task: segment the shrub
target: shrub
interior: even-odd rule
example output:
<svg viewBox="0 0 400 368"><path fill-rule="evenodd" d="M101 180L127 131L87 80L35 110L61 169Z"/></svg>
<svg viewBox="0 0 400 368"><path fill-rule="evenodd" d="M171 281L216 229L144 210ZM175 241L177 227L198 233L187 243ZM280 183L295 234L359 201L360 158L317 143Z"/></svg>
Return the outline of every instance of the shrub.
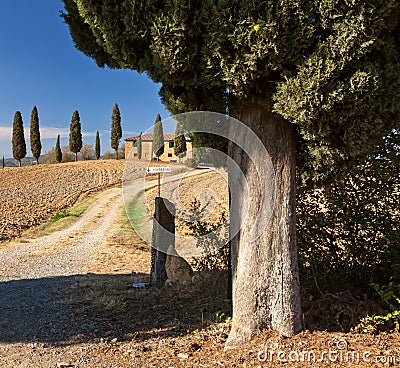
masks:
<svg viewBox="0 0 400 368"><path fill-rule="evenodd" d="M373 288L379 295L383 304L383 309L379 312L382 314L376 314L362 318L359 324L355 328L355 332L368 333L376 333L383 330L394 330L399 333L400 311L400 284L396 284L392 282L387 285L388 286L382 288L377 284L372 283L371 285Z"/></svg>
<svg viewBox="0 0 400 368"><path fill-rule="evenodd" d="M200 200L194 199L190 206L192 211L192 215L186 219L190 231L190 235L198 238L197 243L197 247L203 248L204 255L192 258L192 265L196 270L201 271L223 270L227 268L229 251L228 244L225 244L228 237L228 224L224 213L221 214L221 217L218 222L209 222L201 220L204 209L201 208ZM209 235L206 238L205 235Z"/></svg>
<svg viewBox="0 0 400 368"><path fill-rule="evenodd" d="M332 279L341 280L340 286L346 280L359 287L367 288L371 282L386 284L394 277L396 281L400 281L400 249L398 245L400 241L400 157L399 132L393 132L367 161L361 164L342 181L334 184L328 188L309 191L300 193L297 207L299 251L300 266L303 276L323 274L325 281Z"/></svg>

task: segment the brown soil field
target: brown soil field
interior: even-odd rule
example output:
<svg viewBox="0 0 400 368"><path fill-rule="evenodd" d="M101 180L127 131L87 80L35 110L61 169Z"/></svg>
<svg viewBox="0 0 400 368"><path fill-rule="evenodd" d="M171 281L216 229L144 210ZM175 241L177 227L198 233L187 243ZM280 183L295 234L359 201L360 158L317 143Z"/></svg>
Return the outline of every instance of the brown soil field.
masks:
<svg viewBox="0 0 400 368"><path fill-rule="evenodd" d="M0 241L14 238L20 235L22 231L44 222L57 213L70 206L79 200L92 193L121 183L122 174L125 166L125 160L103 160L99 161L88 161L49 165L38 165L19 168L4 168L0 170ZM140 164L144 171L145 163Z"/></svg>
<svg viewBox="0 0 400 368"><path fill-rule="evenodd" d="M189 175L185 176L180 180L178 185L174 182L163 184L161 191L161 196L170 200L176 204L175 234L183 238L193 237L193 233L189 225L192 221L196 223L199 219L204 224L211 224L220 223L222 217L229 222L229 208L228 204L229 200L228 185L224 177L219 172L212 170L191 170ZM154 201L158 193L157 186L146 191L146 202L152 214L154 212ZM198 201L195 205L196 209L200 216L192 218L189 214L193 211L194 200ZM178 245L176 250L180 255L185 256L187 251Z"/></svg>

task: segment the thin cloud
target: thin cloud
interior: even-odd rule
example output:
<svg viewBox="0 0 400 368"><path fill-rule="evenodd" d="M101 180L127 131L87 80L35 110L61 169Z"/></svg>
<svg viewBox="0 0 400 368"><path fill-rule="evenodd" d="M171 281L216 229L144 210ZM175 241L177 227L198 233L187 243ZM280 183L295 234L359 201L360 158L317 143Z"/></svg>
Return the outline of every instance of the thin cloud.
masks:
<svg viewBox="0 0 400 368"><path fill-rule="evenodd" d="M40 127L40 131L41 139L56 139L59 134L61 138L69 138L69 128L45 127ZM0 141L6 141L11 140L12 136L12 127L6 126L0 126ZM82 132L82 137L93 137L97 134L94 132ZM24 131L26 140L29 140L30 133L29 128L24 127Z"/></svg>

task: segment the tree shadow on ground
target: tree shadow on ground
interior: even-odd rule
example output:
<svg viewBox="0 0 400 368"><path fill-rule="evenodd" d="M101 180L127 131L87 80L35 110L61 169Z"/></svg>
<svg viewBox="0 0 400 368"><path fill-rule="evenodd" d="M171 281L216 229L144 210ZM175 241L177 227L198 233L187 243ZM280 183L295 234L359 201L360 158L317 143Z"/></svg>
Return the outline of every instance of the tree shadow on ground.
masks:
<svg viewBox="0 0 400 368"><path fill-rule="evenodd" d="M207 274L199 283L187 286L144 289L137 290L127 287L129 283L148 281L148 274L93 274L25 280L14 280L0 283L0 343L12 343L36 341L58 345L112 340L116 338L120 341L136 339L142 341L157 336L182 336L196 329L203 328L230 313L229 303L225 299L226 294L224 273Z"/></svg>
<svg viewBox="0 0 400 368"><path fill-rule="evenodd" d="M25 280L15 280L0 283L0 343L12 343L36 341L57 345L87 342L110 341L116 338L120 341L132 340L143 341L157 337L177 337L185 335L197 329L207 328L210 324L223 321L231 315L230 304L226 299L226 272L201 273L200 280L193 285L144 289L137 290L127 287L129 283L148 282L148 274L92 274ZM302 302L306 328L313 331L347 332L364 316L370 312L372 304L365 300L356 300L343 294L319 296L303 288L302 295Z"/></svg>

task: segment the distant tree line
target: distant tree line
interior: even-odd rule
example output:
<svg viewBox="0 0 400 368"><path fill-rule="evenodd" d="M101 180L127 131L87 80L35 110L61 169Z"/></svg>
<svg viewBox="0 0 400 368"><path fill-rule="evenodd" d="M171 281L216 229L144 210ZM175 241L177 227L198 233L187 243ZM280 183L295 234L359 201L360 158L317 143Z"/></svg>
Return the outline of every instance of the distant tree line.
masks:
<svg viewBox="0 0 400 368"><path fill-rule="evenodd" d="M83 144L80 117L78 110L74 110L70 125L69 142L68 146L61 147L60 140L60 135L56 138L56 146L42 156L42 163L57 163L74 161L78 161L78 156L83 160L100 159L101 155L101 145L99 131L96 132L95 147L87 143ZM12 135L12 149L14 159L18 161L18 165L22 167L22 161L26 156L27 152L22 115L20 111L16 111L14 117ZM121 117L120 111L117 102L112 109L111 122L111 145L115 153L107 152L104 153L104 158L114 158L119 159L119 157L124 156L124 147L119 147L122 136ZM38 165L42 148L39 123L38 107L34 106L31 113L30 126L30 146L32 154ZM5 168L5 160L3 156L2 163L2 167Z"/></svg>

